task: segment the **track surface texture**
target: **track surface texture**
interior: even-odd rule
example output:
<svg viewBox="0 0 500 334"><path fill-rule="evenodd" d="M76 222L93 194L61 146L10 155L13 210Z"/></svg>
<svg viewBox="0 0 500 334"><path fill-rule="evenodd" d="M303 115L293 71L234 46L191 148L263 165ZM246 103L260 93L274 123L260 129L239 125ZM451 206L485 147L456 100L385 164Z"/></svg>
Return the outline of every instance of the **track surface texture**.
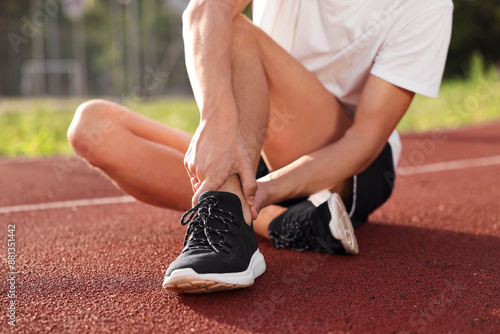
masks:
<svg viewBox="0 0 500 334"><path fill-rule="evenodd" d="M403 153L394 193L390 200L370 217L369 222L356 231L360 252L358 256L331 256L274 249L268 241L259 238L260 249L266 260L268 269L250 288L206 295L183 295L165 292L161 286L165 271L181 250L185 229L179 223L181 212L157 208L138 202L96 204L69 201L106 198L128 199L100 174L75 158L0 160L0 221L3 235L0 247L2 266L0 332L35 333L404 333L500 333L500 163L500 123L457 130L403 136ZM15 224L16 272L15 277L16 325L8 325L8 294L11 288L7 256L8 224ZM67 203L66 207L52 208L18 206L56 202Z"/></svg>

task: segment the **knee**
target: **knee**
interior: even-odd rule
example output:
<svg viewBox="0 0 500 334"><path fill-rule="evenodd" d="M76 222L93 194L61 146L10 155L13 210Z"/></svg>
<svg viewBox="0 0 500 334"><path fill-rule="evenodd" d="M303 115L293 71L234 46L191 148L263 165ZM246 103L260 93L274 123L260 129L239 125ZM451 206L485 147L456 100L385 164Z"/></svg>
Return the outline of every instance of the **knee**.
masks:
<svg viewBox="0 0 500 334"><path fill-rule="evenodd" d="M90 100L80 105L77 109L67 132L67 138L69 143L76 153L84 158L93 164L98 157L99 146L102 146L106 134L110 133L115 125L110 114L110 102L102 100Z"/></svg>

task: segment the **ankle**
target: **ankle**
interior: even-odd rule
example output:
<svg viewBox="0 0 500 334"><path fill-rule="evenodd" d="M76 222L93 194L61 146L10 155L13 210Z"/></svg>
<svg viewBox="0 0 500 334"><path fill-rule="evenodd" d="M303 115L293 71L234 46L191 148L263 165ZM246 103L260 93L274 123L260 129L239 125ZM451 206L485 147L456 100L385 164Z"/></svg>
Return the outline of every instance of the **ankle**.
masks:
<svg viewBox="0 0 500 334"><path fill-rule="evenodd" d="M224 191L232 193L238 196L241 202L242 210L244 219L247 224L251 226L252 218L250 208L243 194L238 176L231 176L217 191Z"/></svg>
<svg viewBox="0 0 500 334"><path fill-rule="evenodd" d="M338 193L347 209L351 208L352 204L353 183L353 179L352 177L345 180L335 187L331 189L330 190L331 193Z"/></svg>
<svg viewBox="0 0 500 334"><path fill-rule="evenodd" d="M240 199L242 205L242 209L243 215L245 221L248 225L252 225L252 218L250 208L242 194L236 194Z"/></svg>

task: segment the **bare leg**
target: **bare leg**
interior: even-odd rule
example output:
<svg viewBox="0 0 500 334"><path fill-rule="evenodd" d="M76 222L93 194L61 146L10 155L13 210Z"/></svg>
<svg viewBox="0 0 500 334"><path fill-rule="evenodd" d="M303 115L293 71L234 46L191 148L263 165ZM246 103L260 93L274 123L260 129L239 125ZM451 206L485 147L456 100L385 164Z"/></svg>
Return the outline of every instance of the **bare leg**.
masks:
<svg viewBox="0 0 500 334"><path fill-rule="evenodd" d="M190 200L193 194L190 182L183 165L183 157L191 139L191 135L168 127L135 113L124 107L109 101L99 100L92 100L81 105L78 109L68 131L68 139L74 150L92 165L100 169L114 181L116 185L138 199L151 204L181 210L186 210L191 207Z"/></svg>
<svg viewBox="0 0 500 334"><path fill-rule="evenodd" d="M267 87L269 91L270 107L269 121L263 148L263 155L270 169L278 169L292 162L301 156L328 145L341 137L352 123L352 119L347 115L334 96L329 93L313 74L306 69L295 59L286 52L268 36L246 19L241 16L235 19L235 37L244 34L245 43L241 43L240 51L247 63L251 57L258 57L258 62L250 67L255 72L261 66L266 76L267 83L258 83L258 87ZM235 98L242 116L249 115L244 125L261 116L260 124L263 124L262 118L266 117L265 113L256 114L256 109L251 107L250 100L258 98L255 91L251 94L243 93L245 86L241 85L234 85ZM283 212L284 208L277 206L269 206L261 211L259 217L254 223L256 232L263 236L268 237L268 226L271 220ZM345 201L349 200L351 190L350 186L351 180L347 180L331 191L339 192ZM246 83L248 92L248 76L245 71L238 72L234 71L233 76L234 83ZM254 140L256 134L266 128L261 125L260 128L252 128L249 132L248 142ZM258 156L254 156L254 161L258 162ZM255 54L254 46L259 50ZM238 57L239 52L233 56ZM239 78L241 74L243 79Z"/></svg>

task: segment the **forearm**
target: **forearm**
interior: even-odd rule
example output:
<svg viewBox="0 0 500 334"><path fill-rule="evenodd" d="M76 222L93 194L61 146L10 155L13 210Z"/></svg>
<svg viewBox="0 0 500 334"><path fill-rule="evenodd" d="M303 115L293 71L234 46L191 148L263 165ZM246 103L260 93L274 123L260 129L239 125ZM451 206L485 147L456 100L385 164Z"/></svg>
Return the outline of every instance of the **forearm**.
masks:
<svg viewBox="0 0 500 334"><path fill-rule="evenodd" d="M341 139L319 150L300 158L281 169L272 173L266 178L258 181L265 182L268 195L267 196L266 205L275 203L285 199L311 195L319 191L332 188L347 179L363 171L373 162L383 149L390 135L408 108L415 94L372 75L371 74L364 88L356 112L354 122Z"/></svg>
<svg viewBox="0 0 500 334"><path fill-rule="evenodd" d="M191 0L183 16L183 35L185 44L186 64L193 91L200 111L200 124L193 137L185 156L184 162L195 192L193 204L197 202L199 194L209 190L222 190L236 193L242 201L246 200L251 206L257 187L254 166L260 152L261 145L258 149L244 141L254 133L246 131L245 123L249 123L249 110L242 107L241 97L236 88L241 88L238 84L243 77L233 70L234 60L240 49L233 49L235 22L240 19L238 15L250 0Z"/></svg>
<svg viewBox="0 0 500 334"><path fill-rule="evenodd" d="M323 190L332 188L341 182L364 170L376 157L380 152L383 147L383 142L374 142L363 136L348 131L344 137L332 144L308 155L303 156L295 161L279 170L273 172L258 181L265 182L268 190L268 204L276 203L286 199L308 196Z"/></svg>
<svg viewBox="0 0 500 334"><path fill-rule="evenodd" d="M222 119L236 119L236 107L232 93L231 74L232 37L233 31L232 19L233 15L233 7L226 1L196 1L192 0L183 17L183 34L185 46L186 65L195 98L199 107L202 121L207 120L214 115L224 113Z"/></svg>

